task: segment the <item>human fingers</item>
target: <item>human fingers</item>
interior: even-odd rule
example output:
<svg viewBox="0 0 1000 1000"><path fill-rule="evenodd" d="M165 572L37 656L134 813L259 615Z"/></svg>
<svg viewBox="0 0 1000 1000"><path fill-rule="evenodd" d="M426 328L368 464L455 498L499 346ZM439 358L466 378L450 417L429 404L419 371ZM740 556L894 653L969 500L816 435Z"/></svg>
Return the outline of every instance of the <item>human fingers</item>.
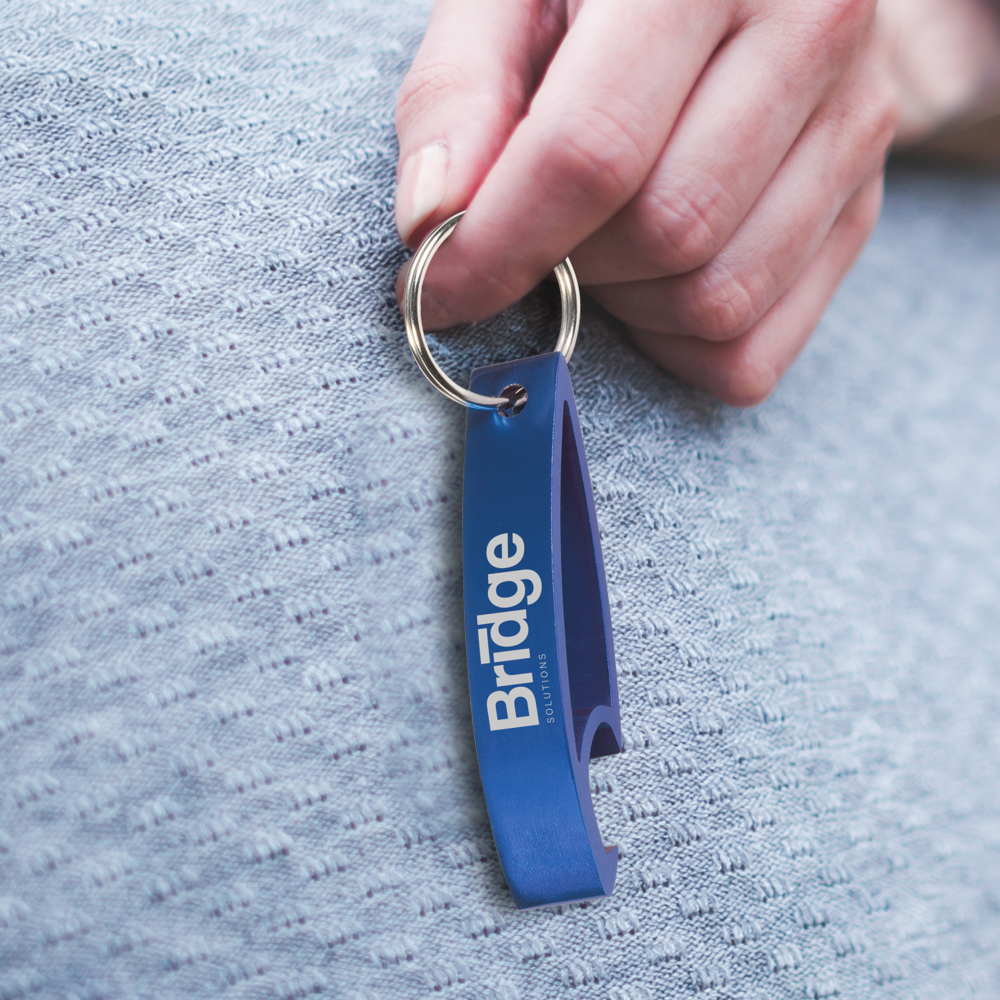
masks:
<svg viewBox="0 0 1000 1000"><path fill-rule="evenodd" d="M587 289L608 310L629 324L648 330L719 340L731 339L747 331L795 281L821 246L844 205L867 179L880 172L895 123L895 97L885 65L875 51L836 89L807 127L761 197L731 239L712 260L689 273L666 278L598 285Z"/></svg>
<svg viewBox="0 0 1000 1000"><path fill-rule="evenodd" d="M555 54L531 103L530 112L518 125L474 197L460 226L438 253L425 284L424 325L437 326L479 319L499 311L533 287L554 265L630 200L646 177L696 79L727 30L732 17L733 0L710 0L696 5L683 0L634 0L626 6L616 0L586 0Z"/></svg>
<svg viewBox="0 0 1000 1000"><path fill-rule="evenodd" d="M795 283L751 329L738 338L724 342L710 342L687 336L660 333L631 326L628 331L639 349L658 365L732 406L744 407L757 405L768 397L810 337L833 294L865 244L878 217L882 194L882 174L868 181L845 206L818 253Z"/></svg>
<svg viewBox="0 0 1000 1000"><path fill-rule="evenodd" d="M634 198L611 220L573 251L573 260L580 282L587 284L646 279L692 271L716 255L745 219L806 124L873 32L874 0L832 3L827 0L795 0L770 6L768 14L741 24L713 57L691 95L653 169Z"/></svg>
<svg viewBox="0 0 1000 1000"><path fill-rule="evenodd" d="M400 90L395 114L400 153L396 199L396 222L401 238L412 247L435 224L466 207L523 114L544 68L564 30L564 19L557 5L529 0L506 0L498 3L479 0L437 0L425 36Z"/></svg>

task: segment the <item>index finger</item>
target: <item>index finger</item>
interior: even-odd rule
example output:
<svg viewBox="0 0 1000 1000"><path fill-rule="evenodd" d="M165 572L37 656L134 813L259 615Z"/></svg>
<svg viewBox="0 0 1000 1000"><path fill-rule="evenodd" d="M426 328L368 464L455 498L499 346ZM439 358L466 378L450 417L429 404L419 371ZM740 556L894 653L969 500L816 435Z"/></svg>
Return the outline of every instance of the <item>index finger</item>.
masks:
<svg viewBox="0 0 1000 1000"><path fill-rule="evenodd" d="M478 320L498 312L533 288L556 263L616 213L638 190L663 147L690 91L731 23L730 3L691 4L685 0L639 0L629 5L627 17L616 0L587 0L555 55L531 105L476 194L460 226L438 254L427 278L428 306L425 317L428 326Z"/></svg>

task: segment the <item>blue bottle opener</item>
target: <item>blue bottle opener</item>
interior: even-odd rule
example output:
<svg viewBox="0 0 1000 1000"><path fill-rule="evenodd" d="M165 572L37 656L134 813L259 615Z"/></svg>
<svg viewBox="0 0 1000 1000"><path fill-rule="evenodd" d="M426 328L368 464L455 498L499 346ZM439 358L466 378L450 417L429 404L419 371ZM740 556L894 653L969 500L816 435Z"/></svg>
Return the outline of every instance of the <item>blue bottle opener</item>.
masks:
<svg viewBox="0 0 1000 1000"><path fill-rule="evenodd" d="M467 390L451 380L432 357L421 322L421 288L433 255L455 228L463 212L432 229L411 260L404 287L403 310L408 341L419 369L443 395L468 407L463 509L464 602L472 716L482 783L499 857L516 906L529 908L610 896L616 876L618 850L602 844L589 785L589 759L619 752L622 742L609 603L591 487L567 363L577 339L580 315L579 286L568 258L554 268L562 304L562 319L555 353L477 369Z"/></svg>
<svg viewBox="0 0 1000 1000"><path fill-rule="evenodd" d="M592 493L568 368L559 352L474 370L470 390L498 398L521 386L520 410L468 410L463 507L464 590L470 695L480 773L499 857L516 906L526 908L611 895L617 867L618 847L604 847L597 825L589 783L589 759L620 752L621 728L608 598Z"/></svg>

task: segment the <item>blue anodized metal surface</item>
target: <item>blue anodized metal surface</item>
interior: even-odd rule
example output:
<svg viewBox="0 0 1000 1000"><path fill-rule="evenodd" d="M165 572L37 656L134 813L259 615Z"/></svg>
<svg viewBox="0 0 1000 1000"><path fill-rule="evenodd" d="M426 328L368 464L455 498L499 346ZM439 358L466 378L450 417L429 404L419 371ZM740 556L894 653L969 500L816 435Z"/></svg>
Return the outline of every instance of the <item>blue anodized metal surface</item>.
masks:
<svg viewBox="0 0 1000 1000"><path fill-rule="evenodd" d="M517 383L527 389L527 403L519 414L507 417L495 410L468 410L463 507L464 596L472 715L482 783L499 857L516 906L526 908L611 895L617 866L617 847L604 847L597 825L589 785L589 759L620 751L621 733L608 596L589 476L567 365L560 352L474 370L470 387L476 393L498 397L506 386Z"/></svg>

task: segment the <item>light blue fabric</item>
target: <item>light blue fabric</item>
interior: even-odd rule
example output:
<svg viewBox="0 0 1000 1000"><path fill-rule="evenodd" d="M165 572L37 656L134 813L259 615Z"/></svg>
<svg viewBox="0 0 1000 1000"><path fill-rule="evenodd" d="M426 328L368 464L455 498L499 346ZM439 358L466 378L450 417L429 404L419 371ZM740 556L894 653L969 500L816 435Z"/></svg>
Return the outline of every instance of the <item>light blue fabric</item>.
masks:
<svg viewBox="0 0 1000 1000"><path fill-rule="evenodd" d="M402 254L392 224L393 96L419 36L426 9L399 2L6 3L0 11L0 601L0 998L302 997L400 998L721 997L959 998L1000 996L1000 688L998 682L1000 387L998 182L897 173L878 232L808 349L771 401L752 412L728 411L655 370L589 305L573 374L596 491L611 585L627 751L592 767L601 831L623 851L615 897L599 904L517 913L504 889L482 805L468 718L460 595L459 511L464 414L429 388L409 359L391 289ZM547 298L508 320L438 346L450 369L545 347L553 331Z"/></svg>

